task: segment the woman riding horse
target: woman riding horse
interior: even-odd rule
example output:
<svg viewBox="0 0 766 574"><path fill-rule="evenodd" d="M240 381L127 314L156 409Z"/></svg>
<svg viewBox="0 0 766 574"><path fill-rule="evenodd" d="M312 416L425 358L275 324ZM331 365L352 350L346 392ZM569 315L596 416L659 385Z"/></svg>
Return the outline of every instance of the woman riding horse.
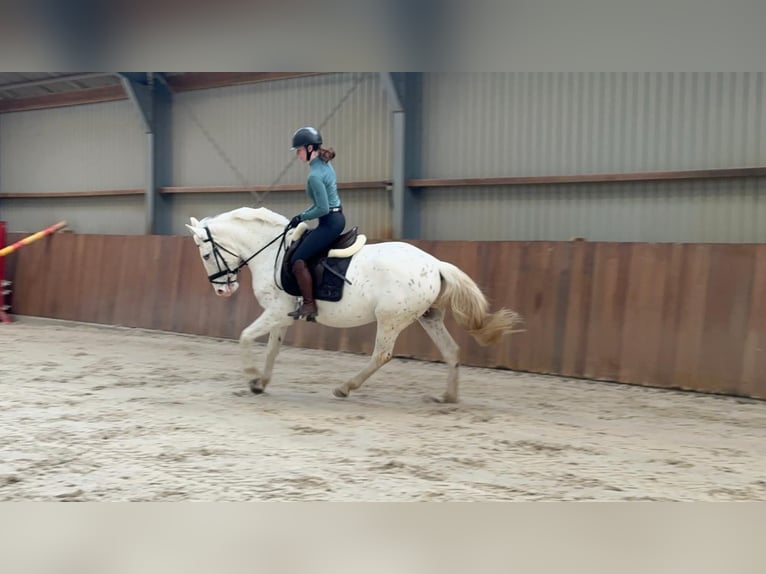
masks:
<svg viewBox="0 0 766 574"><path fill-rule="evenodd" d="M293 228L303 221L318 219L318 225L297 248L291 259L291 267L302 295L302 304L300 308L287 314L295 319L305 317L307 321L315 321L317 309L313 294L313 280L307 263L310 259L329 247L336 238L343 232L346 223L337 189L335 169L328 163L336 156L334 150L322 148L322 136L314 127L304 127L295 132L292 139L292 148L301 160L309 164L309 173L306 186L306 194L313 201L313 205L291 219L288 228Z"/></svg>

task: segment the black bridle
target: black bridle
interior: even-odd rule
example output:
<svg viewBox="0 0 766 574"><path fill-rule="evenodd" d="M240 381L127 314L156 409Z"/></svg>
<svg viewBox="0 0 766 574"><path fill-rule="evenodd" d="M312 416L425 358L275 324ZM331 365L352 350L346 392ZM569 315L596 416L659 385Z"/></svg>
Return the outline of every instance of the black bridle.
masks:
<svg viewBox="0 0 766 574"><path fill-rule="evenodd" d="M263 247L246 259L242 259L239 255L227 249L216 242L212 237L209 227L205 226L207 237L203 242L211 242L213 255L219 271L208 276L210 283L218 285L230 285L233 281L231 278L232 274L235 279L241 269L245 266L255 257L281 238L283 241L288 230L287 228ZM223 251L240 259L240 263L233 269L229 268L228 264L220 252ZM226 281L218 281L222 276L226 276Z"/></svg>

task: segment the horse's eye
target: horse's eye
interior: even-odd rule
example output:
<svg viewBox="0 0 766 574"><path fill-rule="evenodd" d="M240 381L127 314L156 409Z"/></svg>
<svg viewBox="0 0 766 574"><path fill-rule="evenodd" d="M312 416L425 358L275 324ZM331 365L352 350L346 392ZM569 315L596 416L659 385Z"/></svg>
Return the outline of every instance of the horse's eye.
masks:
<svg viewBox="0 0 766 574"><path fill-rule="evenodd" d="M205 260L209 260L210 256L209 252L208 254L203 255L203 259Z"/></svg>

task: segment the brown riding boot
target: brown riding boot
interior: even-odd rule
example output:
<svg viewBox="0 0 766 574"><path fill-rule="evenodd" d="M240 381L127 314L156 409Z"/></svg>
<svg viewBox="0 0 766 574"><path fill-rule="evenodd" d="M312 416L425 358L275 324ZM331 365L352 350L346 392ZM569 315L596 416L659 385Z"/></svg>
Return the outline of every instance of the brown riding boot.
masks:
<svg viewBox="0 0 766 574"><path fill-rule="evenodd" d="M300 308L287 314L295 319L305 317L307 321L314 321L317 314L317 307L313 295L313 280L308 268L303 260L298 260L292 265L292 270L298 284L303 300Z"/></svg>

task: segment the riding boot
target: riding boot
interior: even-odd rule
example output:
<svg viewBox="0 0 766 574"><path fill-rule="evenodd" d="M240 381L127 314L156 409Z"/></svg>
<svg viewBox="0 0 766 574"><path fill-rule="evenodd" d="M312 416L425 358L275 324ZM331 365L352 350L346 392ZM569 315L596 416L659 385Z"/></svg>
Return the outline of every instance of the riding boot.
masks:
<svg viewBox="0 0 766 574"><path fill-rule="evenodd" d="M307 321L314 321L317 314L317 308L313 294L313 280L310 271L303 260L298 260L292 265L292 270L298 284L302 297L302 304L300 308L287 314L295 319L305 317Z"/></svg>

